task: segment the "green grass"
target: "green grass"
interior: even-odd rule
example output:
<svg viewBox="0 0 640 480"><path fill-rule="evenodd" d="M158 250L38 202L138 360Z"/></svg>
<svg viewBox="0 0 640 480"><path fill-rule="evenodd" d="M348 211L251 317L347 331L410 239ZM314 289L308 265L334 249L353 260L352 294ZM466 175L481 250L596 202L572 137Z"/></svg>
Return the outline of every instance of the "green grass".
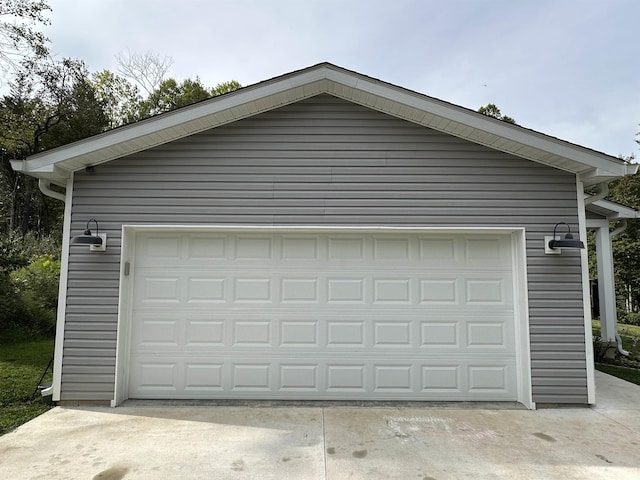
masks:
<svg viewBox="0 0 640 480"><path fill-rule="evenodd" d="M630 353L630 358L640 361L640 341L637 341L634 346L633 337L640 338L640 326L623 324L618 324L617 332L621 337L624 349ZM599 320L592 320L592 330L594 336L599 336L601 325Z"/></svg>
<svg viewBox="0 0 640 480"><path fill-rule="evenodd" d="M626 366L622 366L609 363L596 363L595 368L600 371L617 377L635 384L640 385L640 369L636 368L640 360L640 341L633 342L633 337L640 337L640 326L623 324L618 324L617 332L621 337L623 348L629 352L629 359L617 358L616 362ZM594 336L600 336L601 325L599 320L592 320L592 331Z"/></svg>
<svg viewBox="0 0 640 480"><path fill-rule="evenodd" d="M31 397L37 384L53 353L53 339L47 339L7 344L0 344L0 436L47 411L50 407L42 403L41 397L38 392L32 402ZM43 381L51 381L51 369Z"/></svg>
<svg viewBox="0 0 640 480"><path fill-rule="evenodd" d="M627 335L640 337L640 326L634 325L622 324L618 324L618 330L619 334L622 329L626 330L625 334ZM592 326L600 332L601 325L600 320L592 320Z"/></svg>
<svg viewBox="0 0 640 480"><path fill-rule="evenodd" d="M640 370L631 368L623 367L607 364L601 364L599 363L594 366L598 370L635 384L640 385Z"/></svg>

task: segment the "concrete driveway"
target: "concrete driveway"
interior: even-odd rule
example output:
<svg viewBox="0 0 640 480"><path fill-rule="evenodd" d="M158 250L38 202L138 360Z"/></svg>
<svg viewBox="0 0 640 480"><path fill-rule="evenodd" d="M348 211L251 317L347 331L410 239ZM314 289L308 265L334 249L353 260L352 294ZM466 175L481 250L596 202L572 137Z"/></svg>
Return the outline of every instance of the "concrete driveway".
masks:
<svg viewBox="0 0 640 480"><path fill-rule="evenodd" d="M399 406L386 407L302 406L249 407L229 406L163 406L156 403L136 404L132 401L120 408L56 408L0 438L0 479L324 479L522 479L640 479L640 388L596 371L599 404L594 408L561 408L530 411L493 405Z"/></svg>

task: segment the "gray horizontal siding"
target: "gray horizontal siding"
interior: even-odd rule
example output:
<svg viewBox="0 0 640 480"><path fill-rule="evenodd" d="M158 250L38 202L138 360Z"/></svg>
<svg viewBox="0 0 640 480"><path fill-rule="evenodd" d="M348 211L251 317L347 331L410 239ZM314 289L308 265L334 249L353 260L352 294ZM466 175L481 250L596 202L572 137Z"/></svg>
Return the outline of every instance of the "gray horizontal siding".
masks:
<svg viewBox="0 0 640 480"><path fill-rule="evenodd" d="M117 315L120 235L122 224L194 224L462 226L525 226L528 263L534 401L583 403L587 400L580 262L579 253L569 251L561 256L544 256L543 239L558 221L567 221L577 231L577 202L574 176L327 96L323 95L95 167L95 173L76 173L72 211L72 235L81 233L88 218L97 217L101 230L109 233L108 250L103 254L88 254L85 247L72 247L70 257L62 391L62 400L112 399L115 356L115 334Z"/></svg>

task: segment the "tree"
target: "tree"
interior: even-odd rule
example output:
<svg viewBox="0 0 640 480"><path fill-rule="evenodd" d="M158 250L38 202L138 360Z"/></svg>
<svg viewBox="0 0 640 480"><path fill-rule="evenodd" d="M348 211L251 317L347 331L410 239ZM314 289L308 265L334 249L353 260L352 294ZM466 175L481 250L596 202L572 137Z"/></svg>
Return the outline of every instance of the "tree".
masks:
<svg viewBox="0 0 640 480"><path fill-rule="evenodd" d="M176 109L240 88L240 84L236 81L231 81L219 84L209 90L203 86L199 78L189 79L184 80L180 83L172 78L163 81L158 88L151 93L147 98L140 103L138 113L138 119L144 118Z"/></svg>
<svg viewBox="0 0 640 480"><path fill-rule="evenodd" d="M622 322L640 323L640 273L640 222L636 219L629 219L626 230L612 239L612 246L615 265L615 271L616 293L619 317ZM609 184L610 193L607 198L640 211L640 172L633 175L628 175ZM633 161L633 156L624 160Z"/></svg>
<svg viewBox="0 0 640 480"><path fill-rule="evenodd" d="M187 78L181 82L173 78L165 78L174 60L168 56L162 56L151 51L142 54L132 53L128 51L116 55L120 77L104 70L96 80L104 85L98 87L99 91L104 91L111 105L118 105L113 109L118 122L129 123L182 107L225 93L238 89L242 86L235 80L221 83L210 89L206 88L197 76L195 79ZM146 94L145 98L140 97L138 87ZM114 102L118 96L121 103Z"/></svg>
<svg viewBox="0 0 640 480"><path fill-rule="evenodd" d="M490 103L485 106L481 107L477 110L479 114L480 113L503 121L512 124L517 125L516 121L512 118L505 115L502 115L500 110L494 103Z"/></svg>
<svg viewBox="0 0 640 480"><path fill-rule="evenodd" d="M128 51L116 54L120 74L125 78L137 84L149 95L159 88L173 63L173 59L167 55L163 57L151 51L142 54L132 53Z"/></svg>
<svg viewBox="0 0 640 480"><path fill-rule="evenodd" d="M142 99L139 93L138 87L130 82L125 78L115 74L108 70L103 71L91 74L91 82L95 91L97 99L102 103L105 113L109 120L108 128L114 128L124 124L133 120L137 117L137 112Z"/></svg>
<svg viewBox="0 0 640 480"><path fill-rule="evenodd" d="M2 162L0 169L1 220L8 232L17 232L23 236L30 232L46 234L58 225L61 215L61 204L41 194L35 186L35 178L13 172L9 159L23 159L30 155L102 132L108 125L108 120L91 84L87 79L88 73L83 63L77 60L67 59L57 62L50 59L28 60L23 61L20 69L11 85L11 92L0 100L0 149L2 153Z"/></svg>
<svg viewBox="0 0 640 480"><path fill-rule="evenodd" d="M37 24L47 25L51 23L45 15L51 9L45 0L0 0L0 69L5 75L10 70L18 67L24 59L45 57L48 53L47 43L48 39L33 27Z"/></svg>
<svg viewBox="0 0 640 480"><path fill-rule="evenodd" d="M210 92L212 97L220 95L234 91L241 88L241 84L235 80L231 80L226 82L220 83L213 87Z"/></svg>

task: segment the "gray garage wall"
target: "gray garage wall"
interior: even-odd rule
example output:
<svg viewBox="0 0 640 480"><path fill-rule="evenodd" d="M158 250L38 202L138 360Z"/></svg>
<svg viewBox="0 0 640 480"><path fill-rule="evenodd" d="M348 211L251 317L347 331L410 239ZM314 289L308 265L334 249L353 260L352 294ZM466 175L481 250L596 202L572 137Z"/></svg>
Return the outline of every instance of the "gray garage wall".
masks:
<svg viewBox="0 0 640 480"><path fill-rule="evenodd" d="M95 217L109 236L107 252L89 254L87 247L71 247L61 392L61 400L108 400L113 398L115 360L121 224L210 224L457 226L525 226L527 244L533 388L534 402L587 403L580 259L578 252L567 252L560 256L544 256L543 239L558 221L567 221L577 231L576 181L573 175L452 137L327 95L323 95L95 167L94 173L79 172L75 175L71 235L81 234L88 219Z"/></svg>

